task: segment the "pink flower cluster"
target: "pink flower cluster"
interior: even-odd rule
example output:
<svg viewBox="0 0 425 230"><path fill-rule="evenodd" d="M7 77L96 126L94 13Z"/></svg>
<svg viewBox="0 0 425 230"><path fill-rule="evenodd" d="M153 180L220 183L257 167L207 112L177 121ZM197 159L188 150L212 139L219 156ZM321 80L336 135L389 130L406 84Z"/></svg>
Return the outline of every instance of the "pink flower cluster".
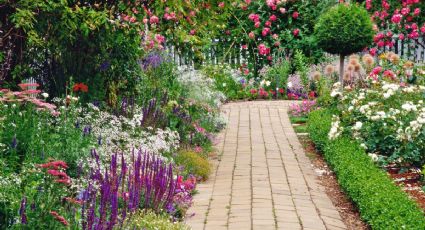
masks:
<svg viewBox="0 0 425 230"><path fill-rule="evenodd" d="M292 115L298 117L307 115L314 110L317 109L317 104L315 100L304 100L300 103L292 103L290 106L289 110L291 114Z"/></svg>
<svg viewBox="0 0 425 230"><path fill-rule="evenodd" d="M423 20L420 20L421 16L421 9L419 5L422 1L418 0L411 0L395 1L391 2L387 0L381 0L381 4L378 4L371 0L366 0L366 10L375 10L373 12L372 19L383 32L378 33L375 37L374 42L378 48L393 47L395 43L393 39L393 33L401 40L409 39L412 40L416 40L422 36L425 36L425 23L421 26L417 24Z"/></svg>
<svg viewBox="0 0 425 230"><path fill-rule="evenodd" d="M258 47L259 54L263 56L266 56L270 54L270 48L268 47L264 44L260 44Z"/></svg>
<svg viewBox="0 0 425 230"><path fill-rule="evenodd" d="M68 168L67 164L65 162L61 161L51 161L53 162L44 163L46 164L37 165L37 167L47 169L47 173L54 177L55 177L55 182L60 183L67 185L71 185L71 181L70 177L64 172L59 170L63 169L64 170Z"/></svg>
<svg viewBox="0 0 425 230"><path fill-rule="evenodd" d="M13 102L24 103L28 102L34 105L35 105L37 110L47 110L54 116L59 116L60 112L56 110L57 107L53 104L48 103L36 98L35 95L41 92L40 90L28 89L27 88L31 86L38 86L38 84L19 84L20 87L27 90L21 91L11 91L8 89L0 89L0 93L4 94L0 96L0 102L13 103Z"/></svg>

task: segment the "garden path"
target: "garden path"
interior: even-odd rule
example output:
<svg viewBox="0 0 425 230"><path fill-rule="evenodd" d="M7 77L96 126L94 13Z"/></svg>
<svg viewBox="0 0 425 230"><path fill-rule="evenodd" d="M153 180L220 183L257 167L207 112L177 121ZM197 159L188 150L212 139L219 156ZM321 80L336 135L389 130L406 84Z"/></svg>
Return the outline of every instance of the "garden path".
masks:
<svg viewBox="0 0 425 230"><path fill-rule="evenodd" d="M226 130L219 135L220 142L217 146L219 153L218 160L213 161L214 172L208 181L197 186L199 192L194 199L194 205L188 212L196 214L186 221L195 230L215 230L228 229L232 230L259 229L263 230L272 229L347 229L338 212L326 194L323 187L318 184L316 176L299 140L290 123L287 111L290 101L258 101L253 102L230 103L223 106L223 112L228 117L229 123Z"/></svg>

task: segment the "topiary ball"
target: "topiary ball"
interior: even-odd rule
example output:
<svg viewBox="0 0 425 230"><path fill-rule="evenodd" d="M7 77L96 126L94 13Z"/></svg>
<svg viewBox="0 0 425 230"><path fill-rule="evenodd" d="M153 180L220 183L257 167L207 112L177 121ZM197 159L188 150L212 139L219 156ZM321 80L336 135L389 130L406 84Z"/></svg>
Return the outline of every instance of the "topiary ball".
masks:
<svg viewBox="0 0 425 230"><path fill-rule="evenodd" d="M374 34L373 25L368 12L363 8L354 4L338 4L330 9L319 17L317 24L315 26L315 35L319 46L328 53L335 54L340 54L344 56L361 51L372 43Z"/></svg>

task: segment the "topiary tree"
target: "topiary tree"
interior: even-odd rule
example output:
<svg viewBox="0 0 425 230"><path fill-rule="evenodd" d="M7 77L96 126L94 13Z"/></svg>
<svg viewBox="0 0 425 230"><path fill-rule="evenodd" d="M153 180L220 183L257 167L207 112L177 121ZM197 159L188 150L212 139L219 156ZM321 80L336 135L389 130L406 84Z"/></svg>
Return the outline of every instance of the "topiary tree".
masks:
<svg viewBox="0 0 425 230"><path fill-rule="evenodd" d="M344 67L344 60L345 56L361 51L372 43L374 32L372 22L367 11L365 9L354 4L345 4L339 4L331 8L325 13L319 17L317 24L315 26L315 35L318 41L319 47L332 54L336 54L340 55L340 81L342 86L342 79Z"/></svg>

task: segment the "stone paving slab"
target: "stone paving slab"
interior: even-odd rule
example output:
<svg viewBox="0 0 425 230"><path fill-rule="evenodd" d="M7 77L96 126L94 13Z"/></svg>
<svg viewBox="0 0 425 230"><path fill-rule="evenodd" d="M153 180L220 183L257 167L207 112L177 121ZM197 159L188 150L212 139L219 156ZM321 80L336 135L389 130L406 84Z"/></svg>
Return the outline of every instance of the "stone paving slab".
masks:
<svg viewBox="0 0 425 230"><path fill-rule="evenodd" d="M227 117L229 122L227 128L218 137L220 141L216 147L219 152L219 158L212 161L214 172L206 183L198 185L199 194L195 196L193 206L188 212L196 214L185 221L195 230L217 230L224 229L229 230L250 229L254 230L281 229L347 229L335 207L325 193L324 189L318 182L310 161L306 156L299 140L291 125L287 111L290 101L256 101L252 102L229 103L223 106L223 114Z"/></svg>

